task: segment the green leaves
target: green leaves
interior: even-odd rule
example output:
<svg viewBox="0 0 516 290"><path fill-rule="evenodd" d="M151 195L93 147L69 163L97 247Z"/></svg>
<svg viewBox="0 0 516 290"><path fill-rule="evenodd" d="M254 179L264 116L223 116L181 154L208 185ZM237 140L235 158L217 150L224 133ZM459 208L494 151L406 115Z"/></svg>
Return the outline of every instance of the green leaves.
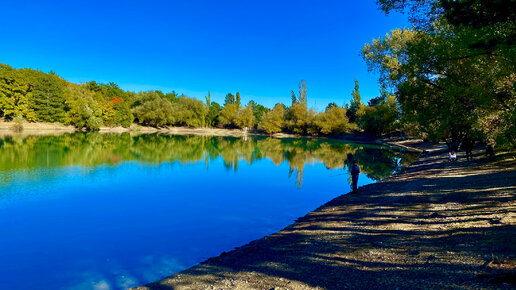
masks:
<svg viewBox="0 0 516 290"><path fill-rule="evenodd" d="M373 106L367 106L363 105L358 109L357 114L359 121L359 126L366 132L373 136L380 136L386 133L390 133L399 128L399 108L394 96L388 96L387 98L378 100L378 103Z"/></svg>
<svg viewBox="0 0 516 290"><path fill-rule="evenodd" d="M41 73L43 72L34 72L37 74L30 100L31 105L35 112L38 121L53 122L63 122L65 115L65 102L63 96L63 88L56 75Z"/></svg>
<svg viewBox="0 0 516 290"><path fill-rule="evenodd" d="M157 93L153 91L139 93L137 97L137 103L140 104L133 108L132 112L133 112L136 121L141 124L156 127L160 127L172 124L174 120L172 116L174 111L171 103L167 99L163 98Z"/></svg>
<svg viewBox="0 0 516 290"><path fill-rule="evenodd" d="M284 120L285 113L285 109L283 105L278 103L273 109L265 114L262 120L259 124L259 129L265 131L269 134L277 133L283 130L284 126L285 118Z"/></svg>
<svg viewBox="0 0 516 290"><path fill-rule="evenodd" d="M352 127L350 125L346 114L347 110L344 108L335 105L327 108L325 112L319 113L316 123L322 133L332 135L336 135L344 133L350 132Z"/></svg>
<svg viewBox="0 0 516 290"><path fill-rule="evenodd" d="M516 106L516 95L514 91L514 85L516 77L516 50L514 46L516 20L513 0L499 0L493 1L477 0L453 1L379 0L379 4L384 11L410 9L413 15L418 15L418 19L427 24L415 26L412 30L394 30L383 38L376 39L363 47L362 54L370 70L379 72L381 76L380 81L395 90L397 98L401 105L404 120L411 124L418 123L411 128L418 128L422 137L437 140L450 139L458 141L467 134L475 134L491 145L507 143L515 139L516 123L512 120Z"/></svg>

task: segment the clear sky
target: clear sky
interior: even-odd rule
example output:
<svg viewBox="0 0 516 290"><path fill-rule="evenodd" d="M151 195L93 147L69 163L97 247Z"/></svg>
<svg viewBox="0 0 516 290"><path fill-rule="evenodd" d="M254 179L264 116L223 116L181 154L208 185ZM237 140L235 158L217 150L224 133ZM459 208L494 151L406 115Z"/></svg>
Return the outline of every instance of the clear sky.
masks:
<svg viewBox="0 0 516 290"><path fill-rule="evenodd" d="M212 100L222 103L226 93L239 91L245 104L252 99L270 108L279 101L290 106L290 90L297 90L298 82L303 79L307 82L309 106L322 110L331 100L342 106L350 101L355 77L359 81L361 94L365 101L378 95L377 77L369 72L359 53L364 44L396 28L408 26L407 17L397 14L385 15L378 9L374 0L262 1L229 0L207 1L188 0L168 1L112 1L102 0L44 1L2 0L0 23L0 62L19 68L29 67L47 72L52 70L67 80L78 83L93 80L100 82L114 82L126 90L137 91L159 89L165 92L174 91L204 100L204 96L211 90Z"/></svg>

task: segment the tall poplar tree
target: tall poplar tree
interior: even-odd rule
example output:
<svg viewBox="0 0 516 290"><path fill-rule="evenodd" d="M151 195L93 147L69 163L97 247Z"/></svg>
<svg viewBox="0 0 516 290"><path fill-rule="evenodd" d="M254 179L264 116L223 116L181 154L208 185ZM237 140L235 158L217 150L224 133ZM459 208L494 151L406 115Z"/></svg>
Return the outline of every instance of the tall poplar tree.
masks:
<svg viewBox="0 0 516 290"><path fill-rule="evenodd" d="M352 96L352 100L351 100L349 108L346 114L348 117L350 122L357 122L357 116L356 114L359 108L362 104L361 98L359 90L359 85L358 80L354 79L355 84L354 88L351 94Z"/></svg>

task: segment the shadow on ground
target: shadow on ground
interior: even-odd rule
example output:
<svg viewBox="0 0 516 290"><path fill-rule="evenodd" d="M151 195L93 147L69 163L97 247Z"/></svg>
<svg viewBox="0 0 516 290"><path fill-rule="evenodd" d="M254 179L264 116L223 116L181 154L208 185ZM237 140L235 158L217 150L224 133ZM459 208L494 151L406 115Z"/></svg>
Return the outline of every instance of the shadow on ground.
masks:
<svg viewBox="0 0 516 290"><path fill-rule="evenodd" d="M165 279L140 288L163 289L247 288L262 289L280 288L297 289L324 288L330 289L359 288L515 288L516 242L516 162L513 156L506 154L490 160L477 151L473 161L446 162L446 151L432 150L402 173L381 182L362 187L357 195L345 195L333 200L281 231L219 256Z"/></svg>

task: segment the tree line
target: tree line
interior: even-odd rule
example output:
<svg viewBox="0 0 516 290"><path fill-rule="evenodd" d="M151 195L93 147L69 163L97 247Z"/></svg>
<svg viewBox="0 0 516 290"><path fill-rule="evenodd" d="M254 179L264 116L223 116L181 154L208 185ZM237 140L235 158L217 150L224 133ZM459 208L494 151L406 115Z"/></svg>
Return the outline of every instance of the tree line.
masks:
<svg viewBox="0 0 516 290"><path fill-rule="evenodd" d="M240 92L227 94L222 105L212 101L209 92L203 101L173 92L149 91L136 93L122 90L115 83L101 84L93 81L82 84L70 83L52 72L46 73L31 69L16 69L4 64L0 64L0 118L7 120L25 120L33 122L57 122L87 130L96 130L102 126L119 126L128 127L134 123L147 126L160 127L175 126L253 129L261 130L271 134L281 132L293 133L303 135L336 135L356 131L362 129L374 135L378 135L396 130L400 110L391 96L384 92L381 97L374 98L374 104L364 105L361 101L356 80L351 105L339 106L335 103L329 103L324 112L318 112L314 109L309 109L307 103L307 89L305 80L300 82L298 94L291 92L292 102L289 106L278 103L271 109L252 101L242 105Z"/></svg>
<svg viewBox="0 0 516 290"><path fill-rule="evenodd" d="M202 101L183 95L153 91L134 93L121 90L115 83L101 84L92 81L85 84L71 84L52 72L46 73L29 69L16 69L0 64L0 117L7 120L24 119L32 121L59 122L94 131L101 126L129 126L133 123L155 127L176 126L257 129L271 134L281 132L309 135L334 135L363 131L375 136L398 132L432 141L445 141L451 146L466 138L481 141L492 147L501 146L516 148L516 0L378 0L379 7L387 13L398 10L408 12L412 24L411 28L397 29L363 46L362 55L369 69L380 74L381 92L366 104L362 103L357 80L350 103L343 106L331 102L322 113L308 107L306 83L301 80L298 93L291 92L292 101L289 106L278 103L271 110L253 101L243 105L239 93L227 95L223 105L211 101L210 94Z"/></svg>

